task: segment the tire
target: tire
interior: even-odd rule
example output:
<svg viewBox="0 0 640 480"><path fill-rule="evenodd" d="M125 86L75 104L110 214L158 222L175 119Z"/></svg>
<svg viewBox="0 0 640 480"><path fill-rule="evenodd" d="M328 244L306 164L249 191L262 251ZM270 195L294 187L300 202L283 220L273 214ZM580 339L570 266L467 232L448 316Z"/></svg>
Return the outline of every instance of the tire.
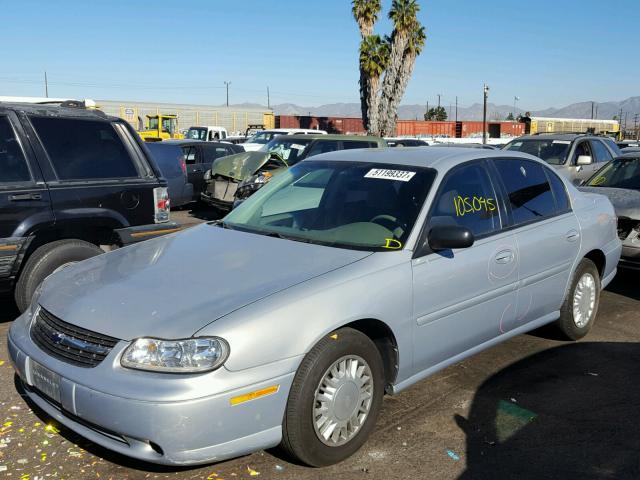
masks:
<svg viewBox="0 0 640 480"><path fill-rule="evenodd" d="M72 239L55 241L39 247L28 257L17 282L14 293L16 304L21 313L27 309L34 293L43 280L57 269L68 263L75 263L92 257L104 252L98 247L85 241Z"/></svg>
<svg viewBox="0 0 640 480"><path fill-rule="evenodd" d="M384 387L384 368L380 354L374 343L365 335L351 328L343 328L320 340L304 358L296 374L290 391L283 422L283 436L281 447L288 455L307 465L317 467L331 465L342 461L356 452L366 441L375 424L381 407ZM314 416L316 403L316 393L322 394L321 381L326 379L325 375L331 375L332 380L343 381L344 377L334 376L332 371L335 363L340 360L344 361L344 365L357 366L357 370L365 373L364 387L358 387L353 381L348 380L338 388L340 402L332 404L332 411L343 419L350 417L355 411L357 416L364 404L368 405L368 412L359 418L363 422L355 429L336 441L331 436L323 442L320 437L321 430L316 431ZM371 387L369 401L361 399L359 394Z"/></svg>
<svg viewBox="0 0 640 480"><path fill-rule="evenodd" d="M568 291L560 312L560 318L556 321L556 325L562 334L569 340L578 340L582 338L589 332L593 325L597 315L599 303L601 286L600 275L595 265L591 260L584 258L578 265L571 281L570 287ZM580 294L579 289L582 293L582 303L576 296ZM582 308L582 312L591 313L587 315L580 312L580 308ZM574 302L581 306L574 308ZM581 280L587 283L581 284ZM586 299L591 297L591 301ZM589 305L588 309L584 305Z"/></svg>

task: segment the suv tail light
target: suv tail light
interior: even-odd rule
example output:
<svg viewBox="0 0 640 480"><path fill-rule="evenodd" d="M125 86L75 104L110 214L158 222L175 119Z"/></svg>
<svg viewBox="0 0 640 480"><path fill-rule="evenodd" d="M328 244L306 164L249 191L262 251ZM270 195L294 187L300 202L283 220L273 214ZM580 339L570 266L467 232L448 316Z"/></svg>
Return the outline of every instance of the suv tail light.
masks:
<svg viewBox="0 0 640 480"><path fill-rule="evenodd" d="M154 197L154 219L155 223L161 223L169 221L170 211L170 201L167 187L157 187L153 189Z"/></svg>
<svg viewBox="0 0 640 480"><path fill-rule="evenodd" d="M180 155L179 158L180 165L181 169L185 176L186 177L187 175L187 171L186 164L185 160L184 155Z"/></svg>

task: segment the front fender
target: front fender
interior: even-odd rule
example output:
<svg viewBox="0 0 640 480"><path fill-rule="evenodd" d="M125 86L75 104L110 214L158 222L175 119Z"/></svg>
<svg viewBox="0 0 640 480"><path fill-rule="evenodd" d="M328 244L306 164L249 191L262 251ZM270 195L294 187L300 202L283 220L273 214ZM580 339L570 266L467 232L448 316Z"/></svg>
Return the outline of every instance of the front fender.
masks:
<svg viewBox="0 0 640 480"><path fill-rule="evenodd" d="M303 357L320 339L347 324L364 319L376 319L386 324L394 334L398 347L399 362L397 382L409 377L413 367L412 279L411 273L410 252L399 251L374 254L360 261L325 274L244 307L213 322L194 334L198 336L220 336L229 342L231 353L225 365L228 370L239 371L290 358Z"/></svg>

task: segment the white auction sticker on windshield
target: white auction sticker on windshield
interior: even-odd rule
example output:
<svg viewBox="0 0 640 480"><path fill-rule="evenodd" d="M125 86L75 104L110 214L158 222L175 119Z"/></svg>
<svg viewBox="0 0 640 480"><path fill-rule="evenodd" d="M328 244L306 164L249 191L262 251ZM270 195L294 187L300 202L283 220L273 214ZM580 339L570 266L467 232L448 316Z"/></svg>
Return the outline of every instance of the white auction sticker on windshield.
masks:
<svg viewBox="0 0 640 480"><path fill-rule="evenodd" d="M371 169L365 176L365 178L384 179L390 180L394 180L406 182L410 181L416 173L411 171L392 170L388 169Z"/></svg>
<svg viewBox="0 0 640 480"><path fill-rule="evenodd" d="M305 147L306 149L306 145L296 144L291 144L291 148L293 148L299 150L303 150Z"/></svg>
<svg viewBox="0 0 640 480"><path fill-rule="evenodd" d="M552 143L555 144L567 144L567 145L571 143L571 141L559 140L553 140Z"/></svg>

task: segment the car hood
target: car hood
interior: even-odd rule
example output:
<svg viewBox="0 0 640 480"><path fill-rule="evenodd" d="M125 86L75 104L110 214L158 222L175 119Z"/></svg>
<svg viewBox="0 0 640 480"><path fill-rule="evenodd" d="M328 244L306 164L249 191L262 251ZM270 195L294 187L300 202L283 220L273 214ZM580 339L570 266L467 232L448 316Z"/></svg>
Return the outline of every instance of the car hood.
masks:
<svg viewBox="0 0 640 480"><path fill-rule="evenodd" d="M607 196L614 207L617 216L640 220L640 191L629 189L602 187L580 187L579 190L584 192L601 194Z"/></svg>
<svg viewBox="0 0 640 480"><path fill-rule="evenodd" d="M244 306L305 281L365 258L372 253L309 244L226 229L210 224L204 224L182 232L147 241L98 256L62 270L46 280L39 302L42 307L63 321L97 332L125 340L146 336L165 338L186 338L210 323Z"/></svg>
<svg viewBox="0 0 640 480"><path fill-rule="evenodd" d="M249 151L227 156L220 158L213 162L211 169L212 176L219 175L232 178L239 181L245 180L257 172L269 159L269 152Z"/></svg>

